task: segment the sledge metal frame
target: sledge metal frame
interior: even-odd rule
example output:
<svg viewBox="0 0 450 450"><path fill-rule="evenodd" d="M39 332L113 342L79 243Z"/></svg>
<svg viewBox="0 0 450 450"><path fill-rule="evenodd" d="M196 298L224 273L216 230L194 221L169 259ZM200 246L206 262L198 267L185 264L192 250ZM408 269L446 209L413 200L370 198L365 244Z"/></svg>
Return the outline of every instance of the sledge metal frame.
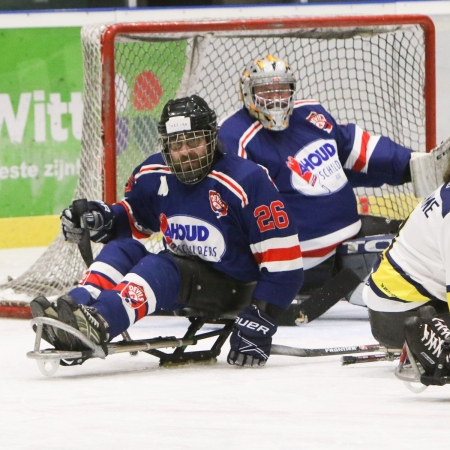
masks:
<svg viewBox="0 0 450 450"><path fill-rule="evenodd" d="M395 376L403 382L408 389L415 393L419 393L424 391L429 385L439 386L443 386L450 383L450 376L435 377L435 376L426 375L422 365L416 360L407 343L405 343L400 356L399 363L395 371Z"/></svg>
<svg viewBox="0 0 450 450"><path fill-rule="evenodd" d="M160 358L160 366L167 366L179 364L216 362L216 358L231 332L236 318L223 318L187 317L191 323L182 339L172 336L138 340L129 339L128 333L123 333L123 341L108 343L106 346L107 352L99 345L95 344L85 337L83 333L67 324L48 317L38 317L31 320L31 325L36 327L34 350L26 354L28 358L35 359L41 372L47 376L52 376L56 371L59 365L78 365L84 363L87 359L98 358L104 359L108 355L128 352L134 355L138 352L144 352ZM55 327L71 334L77 338L88 349L81 351L71 351L51 349L41 350L42 333L44 325ZM202 340L215 337L216 339L209 350L193 351L186 351L188 346L195 345ZM223 325L216 330L197 334L205 324L212 324ZM170 354L159 349L175 348Z"/></svg>

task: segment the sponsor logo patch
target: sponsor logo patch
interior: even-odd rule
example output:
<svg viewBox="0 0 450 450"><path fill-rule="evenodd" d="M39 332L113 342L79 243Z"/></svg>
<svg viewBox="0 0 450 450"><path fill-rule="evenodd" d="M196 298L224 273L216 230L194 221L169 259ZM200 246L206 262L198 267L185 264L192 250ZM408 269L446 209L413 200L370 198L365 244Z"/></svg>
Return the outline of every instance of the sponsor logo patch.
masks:
<svg viewBox="0 0 450 450"><path fill-rule="evenodd" d="M133 282L129 282L125 286L120 293L121 298L128 304L131 308L136 309L143 305L147 300L143 286L137 284Z"/></svg>
<svg viewBox="0 0 450 450"><path fill-rule="evenodd" d="M330 133L333 128L333 126L328 122L323 114L320 114L315 112L311 112L306 119L307 120L311 123L315 125L319 128L327 132L328 133Z"/></svg>
<svg viewBox="0 0 450 450"><path fill-rule="evenodd" d="M212 211L217 215L217 218L219 218L227 215L228 210L228 206L226 202L223 201L220 195L220 194L213 190L209 190L209 198Z"/></svg>
<svg viewBox="0 0 450 450"><path fill-rule="evenodd" d="M168 217L164 214L160 214L160 229L163 234L168 248L175 253L181 255L195 255L204 260L216 262L221 260L226 248L225 241L220 229L208 222L198 218L190 216L178 215Z"/></svg>
<svg viewBox="0 0 450 450"><path fill-rule="evenodd" d="M347 184L347 179L337 153L337 143L333 140L326 140L321 139L312 142L299 150L295 156L289 156L286 161L286 165L291 171L291 181L293 188L305 195L317 196L328 195L341 189Z"/></svg>

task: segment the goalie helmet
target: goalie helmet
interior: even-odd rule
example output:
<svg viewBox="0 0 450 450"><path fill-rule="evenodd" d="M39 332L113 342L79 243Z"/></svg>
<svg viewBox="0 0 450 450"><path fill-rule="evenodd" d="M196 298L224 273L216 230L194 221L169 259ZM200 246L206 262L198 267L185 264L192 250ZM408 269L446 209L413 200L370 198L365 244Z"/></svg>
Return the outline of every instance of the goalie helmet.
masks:
<svg viewBox="0 0 450 450"><path fill-rule="evenodd" d="M241 93L244 104L251 115L260 121L265 128L278 131L286 129L289 125L289 117L292 113L295 101L294 96L296 88L296 81L294 75L286 61L275 58L271 55L267 55L264 59L258 59L251 62L247 65L241 77Z"/></svg>
<svg viewBox="0 0 450 450"><path fill-rule="evenodd" d="M171 100L164 107L158 126L163 157L171 172L182 182L186 184L196 184L206 177L211 169L217 145L217 122L215 112L209 108L205 100L196 95L192 96Z"/></svg>

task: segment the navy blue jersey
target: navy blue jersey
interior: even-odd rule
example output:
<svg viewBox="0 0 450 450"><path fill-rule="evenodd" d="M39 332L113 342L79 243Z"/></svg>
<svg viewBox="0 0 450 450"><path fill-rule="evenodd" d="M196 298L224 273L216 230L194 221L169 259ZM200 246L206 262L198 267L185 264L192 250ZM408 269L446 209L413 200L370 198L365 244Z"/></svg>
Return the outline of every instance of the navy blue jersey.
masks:
<svg viewBox="0 0 450 450"><path fill-rule="evenodd" d="M244 282L257 281L254 298L285 307L292 301L302 284L303 278L302 259L295 222L275 186L265 171L255 164L232 155L220 155L212 170L204 180L194 185L183 184L172 174L159 153L149 157L146 161L135 169L126 186L125 200L112 206L117 218L118 238L131 234L138 239L146 237L152 232L162 231L168 250L179 255L198 257L218 270Z"/></svg>
<svg viewBox="0 0 450 450"><path fill-rule="evenodd" d="M267 130L243 108L224 120L219 131L219 138L226 150L264 166L274 181L286 205L294 215L302 248L305 270L313 267L332 255L339 243L357 234L361 226L353 187L369 186L376 187L384 184L399 185L409 163L411 150L396 144L387 137L372 136L354 124L338 125L330 114L315 100L297 101L287 129L280 131Z"/></svg>

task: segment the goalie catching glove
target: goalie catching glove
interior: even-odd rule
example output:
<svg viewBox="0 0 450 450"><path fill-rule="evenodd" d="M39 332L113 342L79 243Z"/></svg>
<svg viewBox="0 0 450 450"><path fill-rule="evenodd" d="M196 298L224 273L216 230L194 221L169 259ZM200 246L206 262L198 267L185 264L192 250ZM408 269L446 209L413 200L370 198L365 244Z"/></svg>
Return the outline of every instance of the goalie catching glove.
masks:
<svg viewBox="0 0 450 450"><path fill-rule="evenodd" d="M73 211L71 206L63 211L60 216L61 222L61 227L66 241L77 244L81 242L83 234L83 229L88 229L90 234L90 240L97 243L105 243L113 236L114 214L108 204L100 201L87 201L88 211L81 216L81 227L76 225L76 221L73 216Z"/></svg>
<svg viewBox="0 0 450 450"><path fill-rule="evenodd" d="M264 366L270 355L272 341L272 337L277 330L277 326L271 317L255 305L247 306L243 312L239 314L236 320L236 326L230 338L230 351L227 358L228 363L232 365L251 367Z"/></svg>

